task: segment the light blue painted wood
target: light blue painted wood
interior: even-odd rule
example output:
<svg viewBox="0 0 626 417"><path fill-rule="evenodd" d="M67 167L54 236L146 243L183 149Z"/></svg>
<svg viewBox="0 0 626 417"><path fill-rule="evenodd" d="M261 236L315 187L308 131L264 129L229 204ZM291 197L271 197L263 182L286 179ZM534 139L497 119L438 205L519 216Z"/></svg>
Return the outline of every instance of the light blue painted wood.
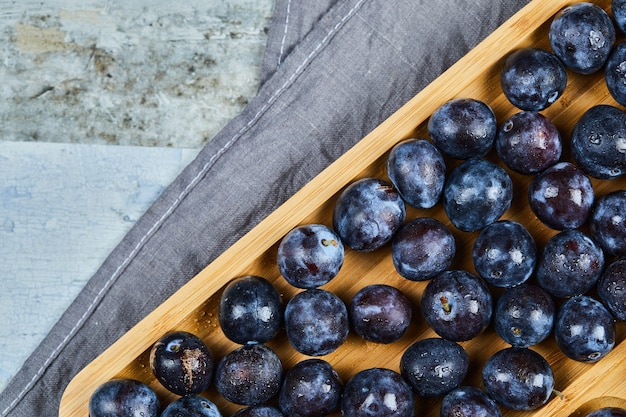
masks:
<svg viewBox="0 0 626 417"><path fill-rule="evenodd" d="M123 236L163 190L197 154L196 150L173 148L154 148L98 145L21 142L0 142L0 352L0 392L15 373Z"/></svg>

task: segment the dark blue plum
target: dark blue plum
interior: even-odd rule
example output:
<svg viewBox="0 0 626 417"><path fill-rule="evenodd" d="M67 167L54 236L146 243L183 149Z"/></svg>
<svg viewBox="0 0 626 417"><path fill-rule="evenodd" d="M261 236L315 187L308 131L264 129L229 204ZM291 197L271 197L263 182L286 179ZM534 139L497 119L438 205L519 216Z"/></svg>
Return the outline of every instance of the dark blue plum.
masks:
<svg viewBox="0 0 626 417"><path fill-rule="evenodd" d="M278 355L270 348L263 344L249 344L237 348L229 352L219 361L215 375L215 385L218 393L230 402L246 406L261 405L278 395L282 381L283 371L282 363Z"/></svg>
<svg viewBox="0 0 626 417"><path fill-rule="evenodd" d="M511 345L517 347L530 347L543 341L551 334L556 314L556 310L554 302L550 295L539 286L525 283L515 287L507 288L498 299L494 310L493 321L495 330L502 339Z"/></svg>
<svg viewBox="0 0 626 417"><path fill-rule="evenodd" d="M277 262L281 274L290 285L299 288L308 289L322 286L329 282L339 273L344 261L344 246L339 237L331 228L321 224L310 224L299 226L293 229L284 236L279 245L277 252Z"/></svg>
<svg viewBox="0 0 626 417"><path fill-rule="evenodd" d="M586 293L595 286L604 268L604 253L598 244L580 230L570 229L559 232L550 238L546 243L540 255L536 273L537 281L547 292L556 297L565 298Z"/></svg>
<svg viewBox="0 0 626 417"><path fill-rule="evenodd" d="M604 407L593 411L585 415L585 417L626 417L626 409L618 407Z"/></svg>
<svg viewBox="0 0 626 417"><path fill-rule="evenodd" d="M443 154L451 158L463 160L486 155L492 147L496 136L497 126L495 114L489 105L482 101L471 98L457 98L443 104L434 111L429 120L427 128L430 137Z"/></svg>
<svg viewBox="0 0 626 417"><path fill-rule="evenodd" d="M476 272L488 283L496 287L506 288L518 285L527 281L535 270L537 259L537 248L534 238L522 224L509 220L502 220L492 223L481 230L474 243L472 250L472 258Z"/></svg>
<svg viewBox="0 0 626 417"><path fill-rule="evenodd" d="M467 374L469 367L469 355L462 346L455 342L440 338L429 338L419 340L407 348L401 357L400 366L401 375L405 378L416 394L422 397L440 397L460 386Z"/></svg>
<svg viewBox="0 0 626 417"><path fill-rule="evenodd" d="M282 413L276 408L272 406L261 405L257 406L252 406L243 408L239 410L232 415L232 417L284 417Z"/></svg>
<svg viewBox="0 0 626 417"><path fill-rule="evenodd" d="M421 303L421 308L424 319L439 336L457 342L466 341L472 339L484 330L490 323L493 310L492 296L487 285L483 280L467 271L459 270L449 270L442 273L430 281L422 294Z"/></svg>
<svg viewBox="0 0 626 417"><path fill-rule="evenodd" d="M626 42L622 41L617 45L614 48L608 58L605 69L605 81L609 92L616 101L623 106L626 106Z"/></svg>
<svg viewBox="0 0 626 417"><path fill-rule="evenodd" d="M425 139L407 139L394 146L390 152L387 162L387 172L390 179L406 203L415 208L431 208L439 201L445 181L446 165L440 150L431 142Z"/></svg>
<svg viewBox="0 0 626 417"><path fill-rule="evenodd" d="M512 170L526 175L539 173L558 162L562 153L562 142L560 133L551 120L541 113L534 111L523 111L514 114L499 128L495 143L497 153L505 165Z"/></svg>
<svg viewBox="0 0 626 417"><path fill-rule="evenodd" d="M333 226L343 243L355 251L369 252L377 249L390 242L393 236L404 222L406 215L405 203L393 185L381 179L373 178L363 178L352 183L345 188L336 201L333 212Z"/></svg>
<svg viewBox="0 0 626 417"><path fill-rule="evenodd" d="M611 179L626 175L626 112L614 106L606 104L600 104L591 107L578 119L572 131L571 140L572 155L576 163L590 176L601 179Z"/></svg>
<svg viewBox="0 0 626 417"><path fill-rule="evenodd" d="M614 318L602 303L591 296L582 295L570 298L562 304L558 312L554 329L555 339L560 349L566 356L579 362L594 363L606 356L614 348L616 332Z"/></svg>
<svg viewBox="0 0 626 417"><path fill-rule="evenodd" d="M220 417L222 416L216 405L211 401L201 396L195 395L187 395L177 399L169 404L162 412L161 417Z"/></svg>
<svg viewBox="0 0 626 417"><path fill-rule="evenodd" d="M513 183L507 172L501 167L492 162L479 158L472 158L462 163L451 172L444 187L443 198L443 207L452 224L462 231L476 231L492 223L500 218L510 206L513 198Z"/></svg>
<svg viewBox="0 0 626 417"><path fill-rule="evenodd" d="M310 289L297 294L287 302L285 313L285 328L288 339L291 344L298 352L311 356L321 356L331 353L341 346L347 338L350 329L348 311L344 302L333 293L320 289Z"/></svg>
<svg viewBox="0 0 626 417"><path fill-rule="evenodd" d="M272 339L282 327L284 308L280 294L272 284L263 277L255 276L244 276L231 281L224 290L220 298L218 317L221 328L227 338L239 344L256 343L264 343Z"/></svg>
<svg viewBox="0 0 626 417"><path fill-rule="evenodd" d="M502 417L501 411L495 401L479 388L472 386L461 386L448 393L442 400L440 411L440 417Z"/></svg>
<svg viewBox="0 0 626 417"><path fill-rule="evenodd" d="M502 90L505 96L513 105L522 110L533 111L540 111L549 107L562 95L567 83L567 74L565 66L554 54L541 48L525 47L516 50L509 54L506 58L500 74L500 81Z"/></svg>
<svg viewBox="0 0 626 417"><path fill-rule="evenodd" d="M626 206L626 190L617 190L599 198L593 210L590 220L590 225L591 235L606 252L607 254L623 258L626 258L626 213L624 209Z"/></svg>
<svg viewBox="0 0 626 417"><path fill-rule="evenodd" d="M160 403L156 394L149 386L142 382L131 379L122 378L110 380L104 383L97 388L90 397L89 406L89 417L155 417L159 416L160 410Z"/></svg>
<svg viewBox="0 0 626 417"><path fill-rule="evenodd" d="M482 370L482 379L485 390L497 403L512 410L525 411L535 410L545 404L551 396L554 386L554 375L550 365L540 354L528 348L510 347L497 352L488 359Z"/></svg>
<svg viewBox="0 0 626 417"><path fill-rule="evenodd" d="M339 407L343 386L339 375L329 363L320 359L308 359L298 363L286 372L279 395L279 407L284 415L292 417L313 417L329 415Z"/></svg>
<svg viewBox="0 0 626 417"><path fill-rule="evenodd" d="M412 320L412 304L409 298L397 288L383 284L371 284L358 291L353 298L348 310L350 321L355 332L364 339L377 343L390 343L399 339L404 335Z"/></svg>
<svg viewBox="0 0 626 417"><path fill-rule="evenodd" d="M577 165L569 162L559 162L535 176L530 183L528 191L529 204L532 210L539 220L549 227L556 230L575 229L583 225L588 219L591 213L595 199L595 193L591 181Z"/></svg>
<svg viewBox="0 0 626 417"><path fill-rule="evenodd" d="M446 269L452 264L456 251L456 244L454 236L448 227L434 218L422 217L411 220L401 227L392 240L392 261L397 272L403 277L413 281L425 281L430 279Z"/></svg>
<svg viewBox="0 0 626 417"><path fill-rule="evenodd" d="M597 290L599 298L609 310L617 320L626 321L626 259L620 259L608 265L597 284Z"/></svg>
<svg viewBox="0 0 626 417"><path fill-rule="evenodd" d="M163 386L171 392L180 395L198 394L208 388L212 381L214 369L213 356L210 349L197 335L184 331L175 331L165 335L155 342L150 350L149 362L152 373Z"/></svg>
<svg viewBox="0 0 626 417"><path fill-rule="evenodd" d="M349 379L344 388L341 400L341 417L412 417L414 413L414 397L412 389L400 374L392 370L384 368L370 368L359 372Z"/></svg>
<svg viewBox="0 0 626 417"><path fill-rule="evenodd" d="M566 67L577 73L586 74L591 74L600 70L605 63L616 39L616 30L610 17L601 7L589 2L578 2L562 9L556 14L551 23L548 36L554 54L562 60Z"/></svg>
<svg viewBox="0 0 626 417"><path fill-rule="evenodd" d="M622 33L626 34L626 0L612 0L611 5L611 12L615 21L617 27Z"/></svg>

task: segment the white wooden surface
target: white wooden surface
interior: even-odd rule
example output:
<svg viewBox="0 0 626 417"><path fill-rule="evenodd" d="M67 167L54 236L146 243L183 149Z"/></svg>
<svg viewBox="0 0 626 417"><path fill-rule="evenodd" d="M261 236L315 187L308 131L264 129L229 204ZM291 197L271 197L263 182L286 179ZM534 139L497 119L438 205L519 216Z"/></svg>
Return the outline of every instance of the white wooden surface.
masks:
<svg viewBox="0 0 626 417"><path fill-rule="evenodd" d="M105 0L0 0L0 352L0 392L124 234L209 139L242 110L260 83L260 67L274 0L191 0L179 3L168 0L135 0L126 2Z"/></svg>
<svg viewBox="0 0 626 417"><path fill-rule="evenodd" d="M0 142L0 301L0 351L4 352L0 357L0 388L4 387L27 357L42 339L109 253L160 193L196 154L195 150L182 149L73 144Z"/></svg>

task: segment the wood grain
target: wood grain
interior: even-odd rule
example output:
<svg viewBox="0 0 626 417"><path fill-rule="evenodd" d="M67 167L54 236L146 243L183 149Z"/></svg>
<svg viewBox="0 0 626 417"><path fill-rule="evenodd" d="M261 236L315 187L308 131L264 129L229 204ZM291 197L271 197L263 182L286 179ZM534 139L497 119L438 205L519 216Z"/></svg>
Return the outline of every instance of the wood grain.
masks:
<svg viewBox="0 0 626 417"><path fill-rule="evenodd" d="M60 415L64 417L85 416L90 395L100 383L115 377L133 377L149 383L166 402L176 398L161 387L150 374L147 355L155 340L171 330L188 330L202 336L218 358L237 346L225 338L217 323L217 307L222 288L233 278L250 274L263 276L273 282L286 301L297 292L281 278L276 265L276 247L282 237L296 225L315 222L331 225L331 212L338 193L354 179L369 176L384 177L386 157L390 148L402 139L426 135L426 122L434 110L446 101L458 97L472 97L489 102L500 122L517 111L504 98L499 88L499 69L506 54L517 48L530 45L547 46L547 27L553 15L573 0L544 1L534 0L389 118L240 240L83 370L68 386L61 402ZM567 416L599 397L626 398L626 389L623 382L626 351L624 324L620 323L618 329L618 344L612 353L595 365L582 364L566 358L559 351L552 338L533 348L545 356L555 370L556 388L564 394L555 397L542 409L534 413L505 411L506 416L544 415ZM404 291L417 304L426 284L405 280L397 274L390 260L390 247L371 253L357 253L348 249L344 265L338 277L323 287L335 293L347 303L364 284L387 283ZM398 370L400 358L405 349L417 339L434 335L416 311L416 319L402 339L388 346L366 342L352 334L344 345L324 358L334 365L344 381L362 369L377 366ZM601 102L613 103L600 75L581 77L572 75L565 96L544 113L553 120L567 139L573 125L582 112L592 105ZM555 232L540 223L524 202L530 177L512 174L517 201L503 217L513 219L525 224L541 248ZM474 340L462 343L470 355L471 367L465 383L480 385L480 370L488 357L506 345L490 328ZM408 217L429 216L441 220L453 230L457 243L457 258L451 267L474 271L469 253L476 233L465 233L452 228L441 207L427 210L408 209ZM282 334L267 344L278 352L286 369L305 357L291 348ZM598 197L613 189L626 189L626 177L611 181L593 181ZM417 399L416 415L438 416L439 400ZM212 387L205 394L217 404L226 416L241 407L223 401ZM608 9L609 0L597 2ZM455 161L448 161L450 170ZM492 153L487 158L498 159Z"/></svg>
<svg viewBox="0 0 626 417"><path fill-rule="evenodd" d="M59 142L200 148L214 137L228 122L241 113L250 99L255 96L261 83L261 67L273 5L273 0L187 1L181 4L160 0L137 0L129 2L114 2L103 0L86 0L78 2L63 0L24 0L20 1L0 0L0 49L4 52L0 74L4 87L0 93L0 138L13 141Z"/></svg>

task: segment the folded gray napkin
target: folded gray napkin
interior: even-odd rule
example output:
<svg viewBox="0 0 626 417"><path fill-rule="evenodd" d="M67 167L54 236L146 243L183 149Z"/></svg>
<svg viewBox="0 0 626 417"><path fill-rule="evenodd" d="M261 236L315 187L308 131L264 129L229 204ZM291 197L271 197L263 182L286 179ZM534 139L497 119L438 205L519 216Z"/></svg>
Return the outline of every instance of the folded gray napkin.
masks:
<svg viewBox="0 0 626 417"><path fill-rule="evenodd" d="M58 405L64 389L73 376L118 338L328 165L342 154L525 4L528 0L324 0L309 2L276 0L262 76L264 81L257 95L239 116L230 122L164 192L110 255L0 397L0 416L50 416L58 414Z"/></svg>

